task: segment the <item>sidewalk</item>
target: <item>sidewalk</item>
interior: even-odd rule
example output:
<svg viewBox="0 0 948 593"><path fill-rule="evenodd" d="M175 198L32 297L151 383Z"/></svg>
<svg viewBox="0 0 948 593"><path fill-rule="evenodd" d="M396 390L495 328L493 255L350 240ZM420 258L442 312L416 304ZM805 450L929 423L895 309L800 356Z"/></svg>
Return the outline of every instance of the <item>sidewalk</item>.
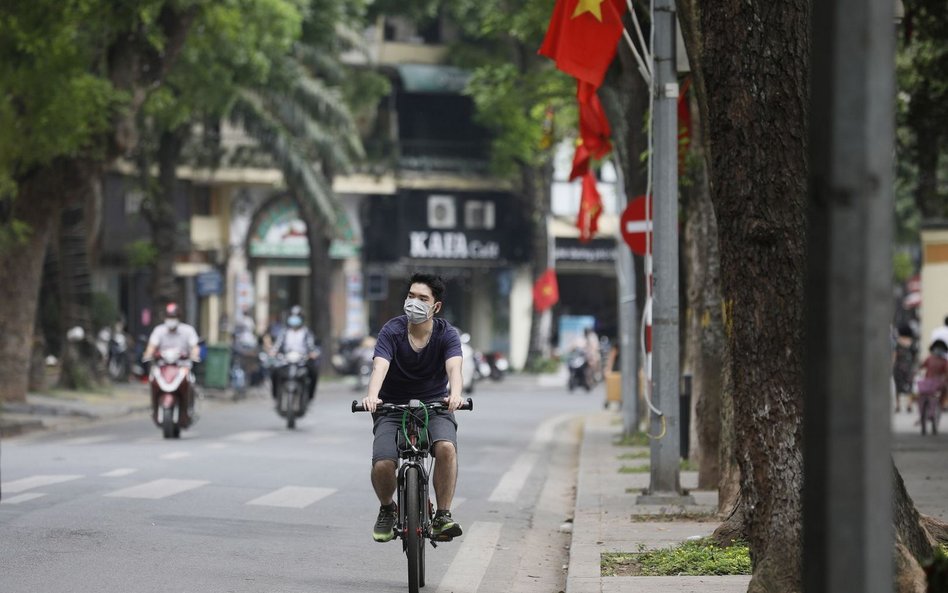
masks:
<svg viewBox="0 0 948 593"><path fill-rule="evenodd" d="M706 522L696 521L652 522L641 516L685 511L694 514L713 513L717 506L717 491L696 491L697 472L681 471L682 487L689 490L696 502L694 506L671 508L636 505L636 495L649 485L649 473L619 473L620 466L647 465L648 459L620 459L621 454L637 450L648 451L645 447L614 446L622 431L621 415L612 411L587 414L579 453L574 521L567 577L566 593L630 593L644 591L652 593L745 593L750 576L643 577L623 576L604 577L600 575L600 554L610 552L636 553L642 545L647 549L672 547L693 537L710 535L719 522L716 518ZM919 511L948 522L948 464L943 461L948 453L948 422L942 421L942 433L937 436L922 437L914 423L918 415L903 413L893 416L893 458Z"/></svg>
<svg viewBox="0 0 948 593"><path fill-rule="evenodd" d="M648 447L617 447L614 442L622 433L621 415L613 412L601 412L586 416L579 458L574 522L567 579L566 593L623 593L636 591L688 593L744 593L747 589L750 576L687 576L676 577L600 576L600 554L608 552L637 552L641 545L648 549L672 547L690 538L710 535L718 524L717 520L701 521L649 521L643 516L685 512L692 514L712 514L717 509L717 491L696 491L697 472L681 471L682 487L689 490L695 501L695 505L669 508L651 505L636 505L636 497L649 483L649 473L619 473L620 467L646 465L649 459L620 459L621 454L635 451L648 452Z"/></svg>

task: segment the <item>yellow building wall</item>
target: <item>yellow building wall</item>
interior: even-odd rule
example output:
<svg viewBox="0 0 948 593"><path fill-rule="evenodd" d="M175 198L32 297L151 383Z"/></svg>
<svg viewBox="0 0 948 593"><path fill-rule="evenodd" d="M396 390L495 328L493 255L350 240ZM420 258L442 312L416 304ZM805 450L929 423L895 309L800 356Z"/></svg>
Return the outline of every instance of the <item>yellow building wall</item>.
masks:
<svg viewBox="0 0 948 593"><path fill-rule="evenodd" d="M943 324L945 318L948 314L948 229L930 229L921 231L922 253L922 262L920 275L922 299L920 320L921 330L921 343L923 350L927 349L929 337L934 329Z"/></svg>

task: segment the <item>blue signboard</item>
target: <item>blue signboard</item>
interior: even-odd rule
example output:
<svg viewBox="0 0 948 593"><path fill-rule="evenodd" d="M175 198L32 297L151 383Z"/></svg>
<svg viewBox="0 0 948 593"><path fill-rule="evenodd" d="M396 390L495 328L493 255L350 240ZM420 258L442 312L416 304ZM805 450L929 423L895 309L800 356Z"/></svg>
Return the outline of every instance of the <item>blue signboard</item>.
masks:
<svg viewBox="0 0 948 593"><path fill-rule="evenodd" d="M215 270L198 274L195 278L195 288L196 292L199 297L205 297L211 295L219 295L223 293L223 278L221 273Z"/></svg>

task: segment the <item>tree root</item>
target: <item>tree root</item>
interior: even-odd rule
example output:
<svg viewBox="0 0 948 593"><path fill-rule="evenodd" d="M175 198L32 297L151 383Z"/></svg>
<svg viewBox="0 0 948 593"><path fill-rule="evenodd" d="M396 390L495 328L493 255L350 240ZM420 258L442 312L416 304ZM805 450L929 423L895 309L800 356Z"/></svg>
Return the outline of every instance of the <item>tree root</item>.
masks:
<svg viewBox="0 0 948 593"><path fill-rule="evenodd" d="M922 526L937 543L944 545L948 545L948 524L930 516L922 515L920 517L920 522Z"/></svg>

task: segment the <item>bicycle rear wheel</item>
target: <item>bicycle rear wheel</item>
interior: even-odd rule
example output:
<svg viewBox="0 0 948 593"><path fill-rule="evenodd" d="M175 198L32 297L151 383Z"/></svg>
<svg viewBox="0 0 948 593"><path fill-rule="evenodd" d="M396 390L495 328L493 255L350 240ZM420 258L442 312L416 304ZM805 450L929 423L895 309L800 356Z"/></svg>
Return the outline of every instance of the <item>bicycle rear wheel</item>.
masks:
<svg viewBox="0 0 948 593"><path fill-rule="evenodd" d="M420 484L419 472L417 467L409 467L405 473L406 487L406 533L405 538L408 569L409 593L418 593L424 581L422 559L424 540L421 533Z"/></svg>

